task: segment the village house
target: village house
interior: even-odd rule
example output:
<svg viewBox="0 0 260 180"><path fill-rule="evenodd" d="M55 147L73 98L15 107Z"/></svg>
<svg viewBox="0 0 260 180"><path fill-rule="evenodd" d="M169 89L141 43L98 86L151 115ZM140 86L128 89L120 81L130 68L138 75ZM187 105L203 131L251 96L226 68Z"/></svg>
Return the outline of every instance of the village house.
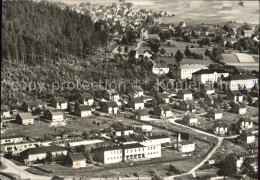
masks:
<svg viewBox="0 0 260 180"><path fill-rule="evenodd" d="M187 125L192 126L196 126L198 123L198 118L194 115L196 114L190 113L186 115L185 115L182 120L183 120L183 122Z"/></svg>
<svg viewBox="0 0 260 180"><path fill-rule="evenodd" d="M118 114L118 111L119 107L117 103L113 101L109 101L105 102L101 102L101 107L102 111L110 114Z"/></svg>
<svg viewBox="0 0 260 180"><path fill-rule="evenodd" d="M195 149L195 142L189 141L181 141L183 142L178 142L178 150L183 153L189 153L194 151Z"/></svg>
<svg viewBox="0 0 260 180"><path fill-rule="evenodd" d="M167 103L168 105L169 102L169 98L167 94L163 94L157 93L155 97L157 103Z"/></svg>
<svg viewBox="0 0 260 180"><path fill-rule="evenodd" d="M186 101L181 101L180 106L180 110L187 111L191 111L189 112L195 113L196 112L195 103L193 100L184 100Z"/></svg>
<svg viewBox="0 0 260 180"><path fill-rule="evenodd" d="M239 127L243 130L245 130L253 128L253 121L252 121L248 118L240 118L237 124L238 124Z"/></svg>
<svg viewBox="0 0 260 180"><path fill-rule="evenodd" d="M222 117L222 111L219 109L211 109L208 113L208 117L214 119L221 119Z"/></svg>
<svg viewBox="0 0 260 180"><path fill-rule="evenodd" d="M202 88L201 91L204 95L210 95L215 94L215 89L212 87L208 87L210 88Z"/></svg>
<svg viewBox="0 0 260 180"><path fill-rule="evenodd" d="M51 103L54 108L56 109L60 109L64 110L67 109L68 105L68 104L65 98L63 97L55 97L53 98Z"/></svg>
<svg viewBox="0 0 260 180"><path fill-rule="evenodd" d="M16 117L16 122L21 125L28 125L32 124L30 125L34 124L34 118L31 113L19 113Z"/></svg>
<svg viewBox="0 0 260 180"><path fill-rule="evenodd" d="M214 99L213 95L206 95L206 97L204 99L204 103L209 106L213 106L214 104Z"/></svg>
<svg viewBox="0 0 260 180"><path fill-rule="evenodd" d="M47 109L45 113L45 117L49 120L53 121L54 122L59 122L63 120L64 118L63 112L61 110L57 109L52 109L54 110L50 109Z"/></svg>
<svg viewBox="0 0 260 180"><path fill-rule="evenodd" d="M227 95L227 99L230 101L235 102L242 102L243 100L243 96L241 92L237 90L235 91L228 91Z"/></svg>
<svg viewBox="0 0 260 180"><path fill-rule="evenodd" d="M255 86L254 85L258 83L258 78L253 76L245 75L236 75L232 76L229 76L223 79L223 83L226 83L227 85L227 89L232 91L235 90L239 90L241 88L251 89Z"/></svg>
<svg viewBox="0 0 260 180"><path fill-rule="evenodd" d="M235 104L233 108L232 109L233 112L239 114L244 115L242 114L246 114L247 110L245 105L241 104Z"/></svg>
<svg viewBox="0 0 260 180"><path fill-rule="evenodd" d="M94 100L93 96L89 93L85 94L80 94L79 99L78 97L78 102L84 105L92 106L94 102Z"/></svg>
<svg viewBox="0 0 260 180"><path fill-rule="evenodd" d="M160 26L163 31L172 30L173 28L172 24L167 24L161 23Z"/></svg>
<svg viewBox="0 0 260 180"><path fill-rule="evenodd" d="M189 90L182 89L178 91L177 96L178 99L187 100L192 100L193 98L192 92Z"/></svg>
<svg viewBox="0 0 260 180"><path fill-rule="evenodd" d="M63 154L64 156L67 155L67 151L68 152L65 148L58 146L46 146L48 147L44 147L32 148L28 149L20 153L21 158L22 158L25 164L25 165L33 163L38 160L41 160L46 158L47 156L47 152L50 152L54 158L58 155L62 155Z"/></svg>
<svg viewBox="0 0 260 180"><path fill-rule="evenodd" d="M138 131L139 130L143 132L153 131L152 130L152 126L151 125L143 124L136 124L132 125L133 130L137 130Z"/></svg>
<svg viewBox="0 0 260 180"><path fill-rule="evenodd" d="M128 106L134 110L135 111L144 109L144 103L143 99L139 97L137 98L132 98L130 97L128 104Z"/></svg>
<svg viewBox="0 0 260 180"><path fill-rule="evenodd" d="M90 106L88 105L77 105L76 103L75 110L75 114L80 117L88 117L92 115L92 110Z"/></svg>
<svg viewBox="0 0 260 180"><path fill-rule="evenodd" d="M14 136L9 136L5 137L1 136L1 145L5 144L14 143L19 143L25 141L26 137L23 135L16 135Z"/></svg>
<svg viewBox="0 0 260 180"><path fill-rule="evenodd" d="M144 94L143 90L141 86L137 86L133 87L131 86L128 91L128 95L129 95L135 98L138 97L140 97L144 95Z"/></svg>
<svg viewBox="0 0 260 180"><path fill-rule="evenodd" d="M164 73L164 75L169 73L169 66L168 68L167 64L155 63L154 64L152 68L153 75L154 74L159 75L163 75Z"/></svg>
<svg viewBox="0 0 260 180"><path fill-rule="evenodd" d="M201 64L183 64L178 67L172 70L172 74L173 78L177 79L181 79L185 80L188 79L192 79L192 73L196 72L202 69L207 69L207 67L205 65Z"/></svg>
<svg viewBox="0 0 260 180"><path fill-rule="evenodd" d="M103 98L108 101L113 101L118 102L120 98L118 92L115 90L105 90L103 94Z"/></svg>
<svg viewBox="0 0 260 180"><path fill-rule="evenodd" d="M21 107L22 111L27 112L31 112L35 110L39 107L39 103L36 101L27 101L23 102Z"/></svg>
<svg viewBox="0 0 260 180"><path fill-rule="evenodd" d="M69 162L70 166L74 169L85 167L87 166L86 162L86 158L83 153L80 153L76 154L69 154Z"/></svg>
<svg viewBox="0 0 260 180"><path fill-rule="evenodd" d="M182 28L186 27L186 23L184 22L180 22L179 25L179 27L184 27Z"/></svg>
<svg viewBox="0 0 260 180"><path fill-rule="evenodd" d="M167 104L160 104L156 106L155 106L154 110L154 114L161 117L162 118L167 118L172 116L171 107Z"/></svg>
<svg viewBox="0 0 260 180"><path fill-rule="evenodd" d="M10 118L11 117L10 112L10 110L8 106L6 105L2 105L1 108L1 119L4 118Z"/></svg>
<svg viewBox="0 0 260 180"><path fill-rule="evenodd" d="M129 136L129 135L134 133L134 131L130 128L131 129L127 128L129 129L115 130L113 131L112 134L119 137L124 136Z"/></svg>
<svg viewBox="0 0 260 180"><path fill-rule="evenodd" d="M136 115L135 116L136 120L140 120L138 121L143 120L148 120L150 117L149 112L147 110L143 109L144 110L138 110L136 111Z"/></svg>
<svg viewBox="0 0 260 180"><path fill-rule="evenodd" d="M247 131L243 130L241 135L240 135L239 139L248 144L256 142L255 141L255 136L251 131Z"/></svg>
<svg viewBox="0 0 260 180"><path fill-rule="evenodd" d="M227 134L228 130L228 125L222 122L217 122L213 125L212 130L214 133L219 135L223 135Z"/></svg>

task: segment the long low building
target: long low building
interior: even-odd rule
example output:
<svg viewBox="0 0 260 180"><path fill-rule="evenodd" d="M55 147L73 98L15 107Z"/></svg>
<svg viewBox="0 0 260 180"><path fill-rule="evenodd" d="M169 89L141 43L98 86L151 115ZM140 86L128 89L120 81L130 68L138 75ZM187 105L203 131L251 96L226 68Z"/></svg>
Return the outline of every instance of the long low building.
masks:
<svg viewBox="0 0 260 180"><path fill-rule="evenodd" d="M36 148L42 146L50 146L52 142L52 141L37 141L33 142L24 142L14 143L2 144L1 147L1 152L6 153L11 153L12 155L16 155L30 148Z"/></svg>
<svg viewBox="0 0 260 180"><path fill-rule="evenodd" d="M225 87L229 90L233 91L235 90L239 90L239 88L243 88L250 89L254 87L256 85L258 85L258 81L259 81L257 77L252 76L248 75L238 75L234 76L229 76L223 79L224 87Z"/></svg>
<svg viewBox="0 0 260 180"><path fill-rule="evenodd" d="M133 142L135 143L131 143L125 144L112 146L102 147L95 149L94 154L94 160L105 164L118 163L123 161L127 161L142 160L161 157L161 144L155 144L145 145L141 143L139 143Z"/></svg>
<svg viewBox="0 0 260 180"><path fill-rule="evenodd" d="M174 79L192 79L192 73L194 73L202 69L207 69L207 67L205 65L201 64L197 64L193 63L195 64L183 64L176 68L172 70L172 75Z"/></svg>

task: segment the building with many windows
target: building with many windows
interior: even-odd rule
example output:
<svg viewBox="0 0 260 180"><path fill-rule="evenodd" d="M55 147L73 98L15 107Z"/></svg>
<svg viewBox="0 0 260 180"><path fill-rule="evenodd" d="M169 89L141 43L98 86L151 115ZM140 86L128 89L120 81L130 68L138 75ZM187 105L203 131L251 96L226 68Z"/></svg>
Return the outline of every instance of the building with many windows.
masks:
<svg viewBox="0 0 260 180"><path fill-rule="evenodd" d="M226 88L227 89L232 91L234 90L245 89L243 88L250 89L254 87L254 86L258 84L258 78L253 76L245 75L237 75L235 76L229 76L223 79L223 83L226 83L224 84Z"/></svg>
<svg viewBox="0 0 260 180"><path fill-rule="evenodd" d="M176 68L172 71L172 75L174 79L192 79L192 73L194 73L202 69L207 69L207 67L205 65L201 64L183 64Z"/></svg>

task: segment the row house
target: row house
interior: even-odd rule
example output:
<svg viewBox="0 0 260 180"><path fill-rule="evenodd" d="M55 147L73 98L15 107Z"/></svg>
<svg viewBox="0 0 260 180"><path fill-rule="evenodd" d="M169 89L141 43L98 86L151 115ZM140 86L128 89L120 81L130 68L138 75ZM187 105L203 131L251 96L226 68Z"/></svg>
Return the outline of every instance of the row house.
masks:
<svg viewBox="0 0 260 180"><path fill-rule="evenodd" d="M53 158L54 158L59 155L63 155L61 154L65 155L63 156L67 155L68 151L64 148L59 146L47 146L49 147L45 147L31 148L26 150L20 153L20 155L23 160L25 164L25 165L33 163L38 160L41 160L46 158L47 156L47 152L49 152L51 153Z"/></svg>
<svg viewBox="0 0 260 180"><path fill-rule="evenodd" d="M16 143L20 143L26 140L26 137L23 135L16 135L14 136L7 136L5 137L1 136L1 145L5 144Z"/></svg>
<svg viewBox="0 0 260 180"><path fill-rule="evenodd" d="M42 146L50 146L52 142L53 141L37 141L31 142L31 141L29 142L24 142L14 143L2 144L1 147L1 152L6 153L11 153L13 155L17 155L22 152L26 150L27 149L32 148L36 148Z"/></svg>
<svg viewBox="0 0 260 180"><path fill-rule="evenodd" d="M19 113L16 117L16 122L21 125L30 125L34 124L34 118L31 113Z"/></svg>

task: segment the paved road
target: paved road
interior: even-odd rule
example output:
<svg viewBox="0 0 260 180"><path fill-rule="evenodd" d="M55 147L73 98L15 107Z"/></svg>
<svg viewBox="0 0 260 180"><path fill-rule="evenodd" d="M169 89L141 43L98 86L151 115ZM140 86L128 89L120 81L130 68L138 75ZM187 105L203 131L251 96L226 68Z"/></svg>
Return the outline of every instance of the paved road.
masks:
<svg viewBox="0 0 260 180"><path fill-rule="evenodd" d="M213 134L209 133L196 129L195 129L191 127L186 126L182 124L176 123L174 119L169 119L169 122L178 126L181 126L187 129L189 129L193 131L213 137L217 138L218 139L218 143L216 144L215 145L203 160L197 165L189 171L189 172L177 175L164 177L165 180L172 180L173 178L182 176L186 175L191 174L195 177L195 171L201 167L204 163L208 161L220 146L222 143L224 139L224 137L220 137Z"/></svg>
<svg viewBox="0 0 260 180"><path fill-rule="evenodd" d="M6 167L6 169L2 170L4 173L8 173L15 174L22 179L40 180L51 180L51 177L45 176L36 175L28 172L25 170L29 167L23 166L19 166L14 163L11 161L3 157L1 157L1 161Z"/></svg>

